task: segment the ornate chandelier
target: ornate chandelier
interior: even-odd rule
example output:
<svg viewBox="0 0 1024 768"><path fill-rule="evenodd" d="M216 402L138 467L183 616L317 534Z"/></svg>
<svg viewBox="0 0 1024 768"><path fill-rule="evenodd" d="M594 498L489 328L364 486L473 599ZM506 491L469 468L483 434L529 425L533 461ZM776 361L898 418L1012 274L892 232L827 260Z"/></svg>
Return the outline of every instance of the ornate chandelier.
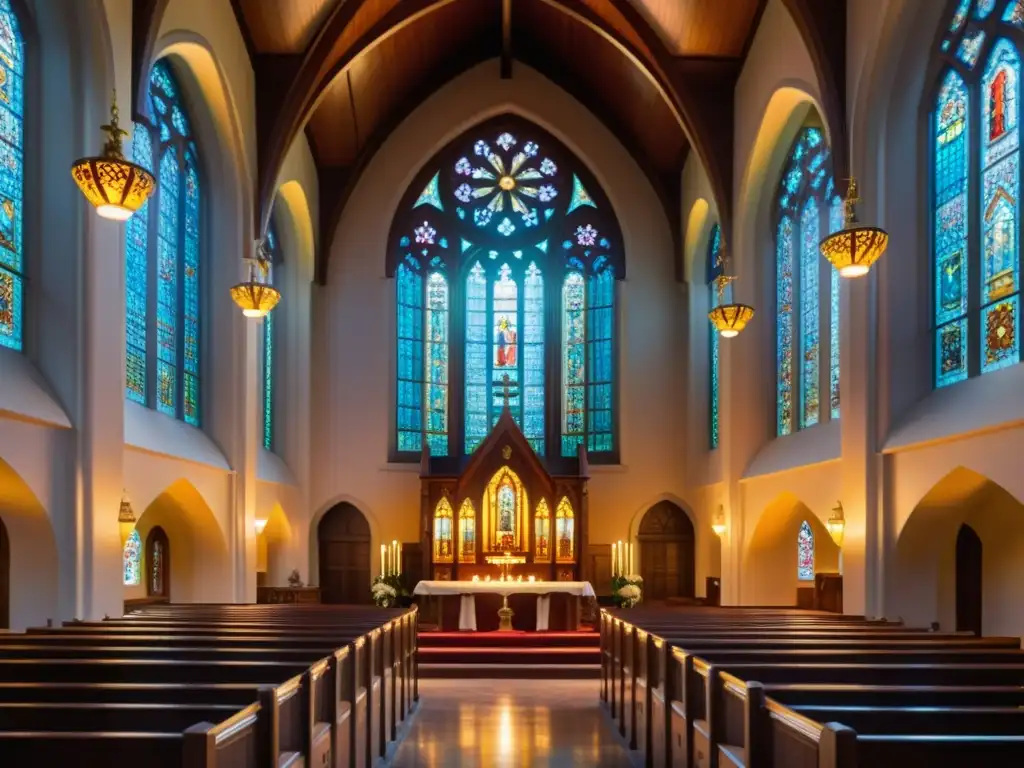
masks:
<svg viewBox="0 0 1024 768"><path fill-rule="evenodd" d="M242 310L243 315L248 318L263 318L277 305L281 298L281 293L270 283L270 259L262 242L258 248L258 258L249 260L249 280L232 287L230 292L233 300Z"/></svg>
<svg viewBox="0 0 1024 768"><path fill-rule="evenodd" d="M122 138L128 135L119 125L119 114L115 93L112 101L110 123L101 127L108 137L104 145L102 156L78 159L72 166L71 173L79 188L101 217L118 221L127 221L146 201L156 187L155 177L144 168L125 159L123 155Z"/></svg>
<svg viewBox="0 0 1024 768"><path fill-rule="evenodd" d="M880 228L860 226L856 215L857 191L856 180L851 177L845 202L845 220L843 228L823 239L819 246L821 254L836 268L842 277L851 278L866 275L874 263L885 253L889 237L888 233Z"/></svg>
<svg viewBox="0 0 1024 768"><path fill-rule="evenodd" d="M754 308L748 305L739 303L725 303L725 292L729 284L738 278L726 274L727 259L723 256L726 250L724 238L716 258L716 264L719 274L715 280L717 289L718 303L708 314L709 319L723 338L731 338L737 336L746 326L753 317L755 312Z"/></svg>

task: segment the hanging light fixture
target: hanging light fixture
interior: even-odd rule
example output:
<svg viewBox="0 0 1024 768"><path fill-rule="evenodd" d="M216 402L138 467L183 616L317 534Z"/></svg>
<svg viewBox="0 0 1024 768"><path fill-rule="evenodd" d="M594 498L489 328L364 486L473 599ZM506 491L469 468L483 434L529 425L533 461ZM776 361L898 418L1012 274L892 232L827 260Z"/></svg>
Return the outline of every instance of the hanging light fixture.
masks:
<svg viewBox="0 0 1024 768"><path fill-rule="evenodd" d="M826 527L830 535L837 546L841 548L844 538L846 521L845 520L843 507L841 501L837 501L837 506L832 509L832 514L826 522Z"/></svg>
<svg viewBox="0 0 1024 768"><path fill-rule="evenodd" d="M256 519L254 522L254 530L256 535L258 536L262 534L266 528L268 521L267 519Z"/></svg>
<svg viewBox="0 0 1024 768"><path fill-rule="evenodd" d="M115 93L112 101L110 123L102 126L101 130L107 134L102 156L82 158L74 163L71 170L72 176L79 188L101 217L118 221L127 221L146 201L156 187L155 177L144 168L125 159L123 153L122 138L129 134L119 127L119 114Z"/></svg>
<svg viewBox="0 0 1024 768"><path fill-rule="evenodd" d="M120 504L118 522L122 548L124 547L132 531L135 527L137 522L126 490L124 490Z"/></svg>
<svg viewBox="0 0 1024 768"><path fill-rule="evenodd" d="M270 258L262 242L257 249L258 257L254 259L246 259L249 263L249 280L231 288L231 296L233 300L242 310L243 315L248 318L263 318L277 305L281 298L281 293L270 283Z"/></svg>
<svg viewBox="0 0 1024 768"><path fill-rule="evenodd" d="M739 303L725 303L725 295L727 287L738 278L726 274L727 260L725 256L726 248L724 237L715 261L718 274L715 280L717 290L718 304L708 314L709 319L723 338L731 338L737 336L746 326L753 317L755 311L751 306Z"/></svg>
<svg viewBox="0 0 1024 768"><path fill-rule="evenodd" d="M719 505L714 521L712 524L712 528L715 534L721 537L726 533L727 529L724 513L724 505Z"/></svg>
<svg viewBox="0 0 1024 768"><path fill-rule="evenodd" d="M820 252L838 271L841 277L852 278L866 275L872 266L886 251L889 238L888 233L881 228L861 226L857 218L856 205L859 201L856 180L851 178L844 203L845 219L843 228L823 239L819 246Z"/></svg>

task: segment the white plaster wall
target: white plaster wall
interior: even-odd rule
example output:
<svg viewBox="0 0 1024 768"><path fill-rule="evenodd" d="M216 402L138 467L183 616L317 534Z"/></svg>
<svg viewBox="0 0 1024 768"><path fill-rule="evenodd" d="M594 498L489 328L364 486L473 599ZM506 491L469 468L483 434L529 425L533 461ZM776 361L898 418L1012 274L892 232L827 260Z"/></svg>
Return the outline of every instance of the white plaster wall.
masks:
<svg viewBox="0 0 1024 768"><path fill-rule="evenodd" d="M517 65L511 81L497 78L497 62L488 62L454 80L429 99L395 131L368 166L350 200L333 243L327 287L314 296L314 404L312 506L319 514L341 499L350 501L368 516L375 545L381 540L418 540L419 500L418 466L387 466L388 428L392 401L394 313L393 282L384 278L385 245L392 215L411 178L434 152L465 129L494 114L513 111L535 121L567 144L593 171L611 199L625 238L628 279L618 285L621 467L592 467L590 542L601 543L623 538L652 504L667 493L684 499L684 409L678 396L685 373L682 351L686 344L686 321L673 275L675 259L670 233L654 192L624 148L582 105L529 68ZM705 531L697 524L699 539Z"/></svg>

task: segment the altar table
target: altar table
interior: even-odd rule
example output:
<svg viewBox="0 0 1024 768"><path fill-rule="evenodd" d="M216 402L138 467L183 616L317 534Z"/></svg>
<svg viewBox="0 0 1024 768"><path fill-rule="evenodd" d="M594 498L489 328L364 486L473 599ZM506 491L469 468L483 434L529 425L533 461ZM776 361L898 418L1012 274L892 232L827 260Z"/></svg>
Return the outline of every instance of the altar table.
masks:
<svg viewBox="0 0 1024 768"><path fill-rule="evenodd" d="M438 597L440 602L438 613L438 628L444 629L443 596L460 596L458 630L478 631L476 595L484 599L480 602L490 602L486 597L499 598L503 601L494 600L494 615L502 602L515 596L536 595L536 631L546 631L550 628L551 595L563 595L568 597L566 630L578 630L578 600L582 597L596 597L590 582L558 581L419 581L414 590L414 595ZM523 604L520 600L520 609L515 611L520 617L518 623L514 615L513 622L521 630L526 628L521 617ZM490 625L491 611L481 607L481 622ZM516 604L510 605L516 610Z"/></svg>

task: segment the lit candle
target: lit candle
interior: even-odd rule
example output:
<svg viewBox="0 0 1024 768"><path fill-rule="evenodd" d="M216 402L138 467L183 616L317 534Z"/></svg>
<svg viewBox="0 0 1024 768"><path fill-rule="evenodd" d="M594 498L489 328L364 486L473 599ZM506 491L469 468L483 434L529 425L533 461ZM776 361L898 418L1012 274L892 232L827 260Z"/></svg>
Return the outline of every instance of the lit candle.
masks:
<svg viewBox="0 0 1024 768"><path fill-rule="evenodd" d="M612 572L613 578L617 576L617 548L614 543L611 548L612 552Z"/></svg>
<svg viewBox="0 0 1024 768"><path fill-rule="evenodd" d="M402 562L402 546L401 542L398 543L397 562L397 569L398 575L401 575L403 563Z"/></svg>
<svg viewBox="0 0 1024 768"><path fill-rule="evenodd" d="M386 546L382 543L380 547L381 561L381 575L386 577Z"/></svg>
<svg viewBox="0 0 1024 768"><path fill-rule="evenodd" d="M629 553L628 561L629 567L628 574L634 574L634 544L630 543L628 546L628 555Z"/></svg>
<svg viewBox="0 0 1024 768"><path fill-rule="evenodd" d="M530 574L528 578L528 581L532 583L536 581L536 579L535 575Z"/></svg>

